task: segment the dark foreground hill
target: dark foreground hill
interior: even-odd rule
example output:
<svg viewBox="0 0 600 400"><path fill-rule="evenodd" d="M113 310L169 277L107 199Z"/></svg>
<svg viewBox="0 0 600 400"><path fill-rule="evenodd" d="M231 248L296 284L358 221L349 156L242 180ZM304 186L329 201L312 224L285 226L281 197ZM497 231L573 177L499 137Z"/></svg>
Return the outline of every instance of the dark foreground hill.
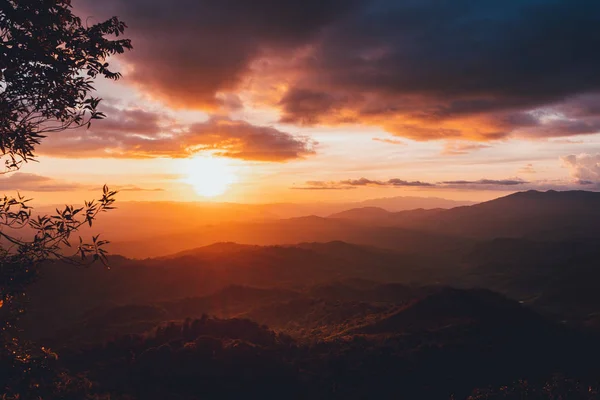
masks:
<svg viewBox="0 0 600 400"><path fill-rule="evenodd" d="M111 259L111 270L99 266L83 270L68 265L56 264L47 266L31 290L31 306L25 322L27 327L26 332L51 332L75 321L82 314L94 308L127 304L142 304L205 296L231 285L242 285L268 289L277 288L300 291L310 287L346 279L364 279L380 282L412 282L431 275L423 265L436 266L435 257L428 255L420 256L337 242L323 244L309 243L293 246L269 246L265 247L233 244L217 244L167 257L145 260Z"/></svg>
<svg viewBox="0 0 600 400"><path fill-rule="evenodd" d="M344 327L352 321L360 324L307 340L288 334L285 328L273 330L244 318L221 319L205 316L162 323L142 334L116 333L109 341L61 350L59 358L51 361L55 371L67 371L72 377L60 390L69 390L74 398L83 398L84 394L113 399L194 399L280 398L391 399L395 398L464 399L476 388L499 387L523 380L542 386L557 374L589 379L588 374L598 373L595 361L600 353L595 339L546 320L501 296L484 290L467 291L445 288L426 289L408 302L370 304L350 301L328 302L317 299L299 305L304 295L237 288L215 294L215 298L237 297L266 304L281 296L279 318L297 319L302 312L304 321ZM103 316L105 324L126 319L126 315L108 313ZM128 310L139 317L160 317L145 309ZM361 320L363 314L370 315L372 320Z"/></svg>
<svg viewBox="0 0 600 400"><path fill-rule="evenodd" d="M388 300L399 294L385 291L382 284L395 283L408 287L444 285L466 288L487 288L524 302L536 310L560 320L581 323L594 322L600 310L600 298L595 284L600 278L597 262L600 257L600 247L593 242L581 241L535 241L524 239L495 239L470 245L461 250L444 251L401 252L339 242L321 243L306 243L293 246L259 246L220 244L185 252L173 256L146 260L112 259L110 271L98 266L84 270L58 264L47 267L32 289L30 309L23 322L28 333L35 337L35 331L47 334L76 322L85 313L93 309L133 304L159 303L206 296L232 285L302 292L309 290L322 299L369 301ZM380 286L370 292L367 281ZM335 282L346 282L341 286Z"/></svg>
<svg viewBox="0 0 600 400"><path fill-rule="evenodd" d="M457 324L469 323L473 322L502 329L519 325L521 330L528 325L527 331L537 328L543 328L543 323L539 316L515 302L507 299L503 296L486 290L477 289L461 290L450 288L441 288L422 298L416 299L405 307L380 321L355 329L354 333L380 334L439 329Z"/></svg>

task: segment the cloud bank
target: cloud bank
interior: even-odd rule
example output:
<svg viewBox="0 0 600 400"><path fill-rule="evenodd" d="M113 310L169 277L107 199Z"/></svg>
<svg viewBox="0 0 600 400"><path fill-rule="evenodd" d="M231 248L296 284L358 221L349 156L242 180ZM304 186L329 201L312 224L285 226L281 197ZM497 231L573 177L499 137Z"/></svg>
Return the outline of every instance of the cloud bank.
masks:
<svg viewBox="0 0 600 400"><path fill-rule="evenodd" d="M281 112L281 121L296 125L357 123L381 127L396 135L417 140L459 139L489 141L511 137L544 138L592 134L600 131L600 62L599 44L600 3L581 0L442 1L438 0L255 0L182 0L174 3L161 0L83 0L80 13L102 17L118 15L128 23L136 49L124 57L128 67L127 79L152 97L161 99L176 108L210 109L240 107L238 93L248 93L253 102L276 108Z"/></svg>
<svg viewBox="0 0 600 400"><path fill-rule="evenodd" d="M303 187L293 187L293 189L314 190L324 189L331 190L337 190L354 189L360 187L405 188L442 189L446 189L450 188L455 189L490 190L511 190L511 187L519 187L532 183L518 178L504 179L498 180L494 179L466 180L444 181L435 183L419 181L413 181L396 178L385 180L375 180L364 178L335 181L307 181Z"/></svg>
<svg viewBox="0 0 600 400"><path fill-rule="evenodd" d="M273 162L282 162L305 157L314 154L316 143L307 137L297 136L266 126L256 126L244 121L234 120L224 117L213 117L204 122L189 124L180 124L168 115L135 108L122 109L104 104L103 111L108 115L107 119L95 122L90 129L82 129L54 134L46 139L40 148L40 153L58 157L78 157L154 158L159 157L182 158L191 156L200 151L209 151L218 156L254 161Z"/></svg>

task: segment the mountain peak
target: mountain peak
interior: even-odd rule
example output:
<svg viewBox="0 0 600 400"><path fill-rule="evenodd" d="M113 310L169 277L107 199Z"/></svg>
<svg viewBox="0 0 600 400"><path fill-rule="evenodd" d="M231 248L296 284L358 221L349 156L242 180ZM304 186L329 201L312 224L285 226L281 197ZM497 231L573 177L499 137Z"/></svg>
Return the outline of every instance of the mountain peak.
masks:
<svg viewBox="0 0 600 400"><path fill-rule="evenodd" d="M388 217L391 213L383 208L370 206L366 207L355 208L341 212L330 215L329 218L348 219L364 218L365 219Z"/></svg>

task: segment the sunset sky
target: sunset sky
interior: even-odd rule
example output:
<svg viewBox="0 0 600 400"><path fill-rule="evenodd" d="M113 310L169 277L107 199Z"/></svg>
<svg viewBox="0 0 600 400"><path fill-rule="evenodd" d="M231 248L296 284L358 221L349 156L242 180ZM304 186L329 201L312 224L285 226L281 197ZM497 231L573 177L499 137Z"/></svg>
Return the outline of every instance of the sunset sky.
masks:
<svg viewBox="0 0 600 400"><path fill-rule="evenodd" d="M105 183L121 191L120 200L152 200L256 202L333 201L409 195L484 200L519 190L538 189L600 190L600 34L597 28L600 2L569 0L442 1L430 0L222 0L218 1L110 0L73 0L77 14L94 22L117 15L129 25L126 35L132 39L135 50L110 61L125 75L119 82L98 81L96 85L107 119L93 124L89 130L68 131L48 137L39 148L39 163L29 163L19 172L0 178L3 192L20 189L42 202L60 202L88 198Z"/></svg>

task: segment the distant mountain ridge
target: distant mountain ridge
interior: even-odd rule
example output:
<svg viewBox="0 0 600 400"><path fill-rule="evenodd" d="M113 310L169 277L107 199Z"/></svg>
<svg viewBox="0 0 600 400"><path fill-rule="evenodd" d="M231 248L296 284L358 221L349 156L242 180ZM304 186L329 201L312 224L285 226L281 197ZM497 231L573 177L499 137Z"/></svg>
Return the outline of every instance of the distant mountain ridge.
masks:
<svg viewBox="0 0 600 400"><path fill-rule="evenodd" d="M600 193L576 191L558 192L551 191L543 192L521 192L483 203L446 209L420 209L392 212L379 207L369 207L354 208L322 216L313 215L283 219L276 219L214 223L210 222L182 228L175 232L165 232L152 237L143 236L138 238L134 233L111 241L110 252L138 258L162 256L218 242L232 242L256 245L285 245L303 242L322 242L341 241L402 251L421 251L427 249L439 251L462 248L470 242L500 238L521 238L540 240L600 239ZM104 234L110 238L110 231Z"/></svg>
<svg viewBox="0 0 600 400"><path fill-rule="evenodd" d="M357 208L330 215L329 218L336 219L349 220L357 222L370 223L380 223L393 226L393 225L405 223L409 221L418 221L424 218L436 215L446 210L441 208L427 209L420 208L418 209L395 212L391 212L377 207L365 207L363 208Z"/></svg>
<svg viewBox="0 0 600 400"><path fill-rule="evenodd" d="M434 216L426 216L419 220L410 221L402 226L454 235L461 235L480 238L517 237L560 240L567 238L600 238L600 193L583 191L527 191L514 194L479 204L442 211Z"/></svg>
<svg viewBox="0 0 600 400"><path fill-rule="evenodd" d="M393 212L371 207L353 209L331 215L329 218L375 225L390 226L424 232L478 238L522 237L536 239L550 239L561 240L567 238L600 238L600 226L597 222L600 218L600 193L583 191L546 192L528 191L517 193L493 200L469 206L463 206L450 209L416 210Z"/></svg>
<svg viewBox="0 0 600 400"><path fill-rule="evenodd" d="M397 197L381 198L362 201L355 204L355 208L366 207L375 207L382 208L390 212L394 212L418 209L448 209L463 206L467 206L477 204L478 202L469 201L461 200L463 201L432 197L402 196Z"/></svg>
<svg viewBox="0 0 600 400"><path fill-rule="evenodd" d="M323 203L310 204L276 203L272 204L249 206L260 208L264 212L268 212L282 219L312 215L324 217L351 209L358 208L379 208L391 212L395 212L419 209L446 209L477 204L478 202L453 200L435 197L401 196L378 198L358 201Z"/></svg>

